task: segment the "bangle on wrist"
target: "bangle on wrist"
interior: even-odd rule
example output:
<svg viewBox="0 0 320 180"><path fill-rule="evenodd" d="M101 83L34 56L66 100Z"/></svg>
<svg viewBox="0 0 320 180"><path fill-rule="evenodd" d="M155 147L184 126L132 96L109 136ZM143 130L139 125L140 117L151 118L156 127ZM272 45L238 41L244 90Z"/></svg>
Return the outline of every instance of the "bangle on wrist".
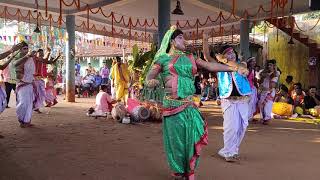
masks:
<svg viewBox="0 0 320 180"><path fill-rule="evenodd" d="M239 68L239 66L235 66L231 68L233 68L233 71L237 72Z"/></svg>

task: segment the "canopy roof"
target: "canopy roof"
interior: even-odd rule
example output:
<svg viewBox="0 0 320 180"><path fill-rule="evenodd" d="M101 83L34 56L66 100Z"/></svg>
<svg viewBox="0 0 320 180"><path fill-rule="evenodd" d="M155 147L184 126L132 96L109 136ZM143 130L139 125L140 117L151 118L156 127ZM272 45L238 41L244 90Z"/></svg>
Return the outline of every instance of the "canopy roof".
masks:
<svg viewBox="0 0 320 180"><path fill-rule="evenodd" d="M33 23L37 23L37 13L35 9L39 8L39 23L43 25L50 25L65 28L65 19L66 15L76 15L76 30L82 32L88 32L107 36L144 41L151 41L157 31L158 19L158 0L0 0L0 16L7 19L13 19ZM186 32L187 39L196 39L203 29L211 30L213 36L237 34L239 30L240 19L245 18L249 18L254 21L272 17L283 16L288 16L290 11L291 1L285 0L182 0L181 7L185 15L171 15L171 24L175 24ZM309 11L309 0L293 0L292 12L295 14ZM176 0L171 0L171 11L176 7ZM60 14L62 18L59 20Z"/></svg>

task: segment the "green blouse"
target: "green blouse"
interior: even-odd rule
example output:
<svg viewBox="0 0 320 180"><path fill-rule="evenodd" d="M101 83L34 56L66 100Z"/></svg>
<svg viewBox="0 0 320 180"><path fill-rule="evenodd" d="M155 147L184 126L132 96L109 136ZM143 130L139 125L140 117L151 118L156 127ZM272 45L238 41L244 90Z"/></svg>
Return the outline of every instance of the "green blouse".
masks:
<svg viewBox="0 0 320 180"><path fill-rule="evenodd" d="M187 54L183 53L181 54L173 55L171 56L167 54L159 57L156 61L155 63L161 66L162 71L160 75L164 78L168 76L173 76L172 85L172 90L170 94L167 95L169 95L173 98L177 99L182 98L186 98L193 95L195 93L194 78L195 73L196 75L197 69L196 64L194 58L192 54Z"/></svg>

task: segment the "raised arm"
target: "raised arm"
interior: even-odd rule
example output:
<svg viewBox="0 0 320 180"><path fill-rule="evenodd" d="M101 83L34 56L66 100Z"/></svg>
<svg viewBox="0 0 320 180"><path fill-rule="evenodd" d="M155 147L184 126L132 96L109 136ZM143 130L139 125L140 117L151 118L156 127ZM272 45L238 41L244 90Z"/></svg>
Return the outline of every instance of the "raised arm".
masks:
<svg viewBox="0 0 320 180"><path fill-rule="evenodd" d="M9 50L5 52L0 54L0 60L6 58L8 56L12 53L20 49L21 47L21 43L18 44L13 46L11 46L13 47Z"/></svg>
<svg viewBox="0 0 320 180"><path fill-rule="evenodd" d="M234 67L239 65L239 63L235 61L229 61L221 54L216 54L216 57L218 61L229 66L230 66ZM241 62L240 65L244 67L246 67L246 63L245 62Z"/></svg>
<svg viewBox="0 0 320 180"><path fill-rule="evenodd" d="M211 62L203 61L202 59L198 58L196 61L197 66L205 69L212 72L224 71L225 72L237 71L238 69L238 67L233 67L222 64L215 62Z"/></svg>
<svg viewBox="0 0 320 180"><path fill-rule="evenodd" d="M50 51L46 52L46 53L42 59L38 58L38 61L42 62L40 63L51 64L49 60L49 59L51 52L52 51Z"/></svg>
<svg viewBox="0 0 320 180"><path fill-rule="evenodd" d="M217 62L214 58L210 56L210 52L208 42L208 35L207 33L203 33L203 52L204 58L206 61L213 62Z"/></svg>
<svg viewBox="0 0 320 180"><path fill-rule="evenodd" d="M0 60L5 58L10 55L10 54L14 52L11 48L10 50L9 50L5 52L0 54Z"/></svg>
<svg viewBox="0 0 320 180"><path fill-rule="evenodd" d="M208 67L212 68L211 66L213 65L215 66L214 71L218 71L215 69L223 68L221 69L225 69L227 67L221 66L222 65L217 63L216 59L210 56L210 52L208 42L208 34L206 33L203 34L203 52L205 60L216 64L208 64L204 62L199 61L196 62L200 64L198 65L206 69ZM233 70L238 71L238 69L242 72L239 74L248 74L248 73L246 69L246 64L244 63L240 63L240 64L234 61L228 61L224 56L220 54L216 54L216 57L218 61L226 65L231 67L232 70L228 70L229 71L233 71ZM208 69L210 72L211 70ZM202 66L205 65L204 67ZM217 70L220 71L222 70Z"/></svg>
<svg viewBox="0 0 320 180"><path fill-rule="evenodd" d="M61 56L61 54L60 51L57 57L53 59L53 57L50 61L49 60L47 64L54 64Z"/></svg>
<svg viewBox="0 0 320 180"><path fill-rule="evenodd" d="M29 58L34 56L36 52L35 51L31 51L31 52L27 54L23 57L17 60L16 60L14 65L16 66L14 67L17 67L26 62L28 59Z"/></svg>
<svg viewBox="0 0 320 180"><path fill-rule="evenodd" d="M9 58L4 62L6 63L0 64L0 70L2 70L6 68L9 64L16 56L19 52L17 52L14 54Z"/></svg>
<svg viewBox="0 0 320 180"><path fill-rule="evenodd" d="M210 52L208 42L208 35L207 33L203 33L203 52L205 60L206 60L210 62L215 62L215 63L217 62L216 59L210 56ZM216 55L217 60L222 63L228 65L226 66L231 66L235 68L238 67L238 63L237 63L233 61L229 61L222 56L224 55Z"/></svg>

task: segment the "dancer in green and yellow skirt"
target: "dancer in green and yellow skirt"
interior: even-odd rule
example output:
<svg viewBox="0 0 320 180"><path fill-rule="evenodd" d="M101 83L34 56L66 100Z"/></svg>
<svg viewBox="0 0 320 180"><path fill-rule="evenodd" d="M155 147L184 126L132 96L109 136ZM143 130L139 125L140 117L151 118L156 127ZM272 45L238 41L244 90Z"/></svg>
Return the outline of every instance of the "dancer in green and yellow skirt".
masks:
<svg viewBox="0 0 320 180"><path fill-rule="evenodd" d="M182 31L173 26L166 33L162 41L161 46L156 55L154 63L147 77L146 85L149 87L156 87L160 82L156 79L158 75L161 75L165 86L165 96L163 102L164 111L163 112L164 119L163 124L163 132L164 146L169 166L172 171L175 179L183 179L194 180L195 176L194 171L199 161L200 151L202 147L208 143L208 138L207 125L198 109L193 96L195 92L194 79L197 72L197 68L204 68L210 71L240 71L239 66L229 66L220 64L215 62L211 63L204 61L199 58L197 59L191 54L185 52L185 41Z"/></svg>

